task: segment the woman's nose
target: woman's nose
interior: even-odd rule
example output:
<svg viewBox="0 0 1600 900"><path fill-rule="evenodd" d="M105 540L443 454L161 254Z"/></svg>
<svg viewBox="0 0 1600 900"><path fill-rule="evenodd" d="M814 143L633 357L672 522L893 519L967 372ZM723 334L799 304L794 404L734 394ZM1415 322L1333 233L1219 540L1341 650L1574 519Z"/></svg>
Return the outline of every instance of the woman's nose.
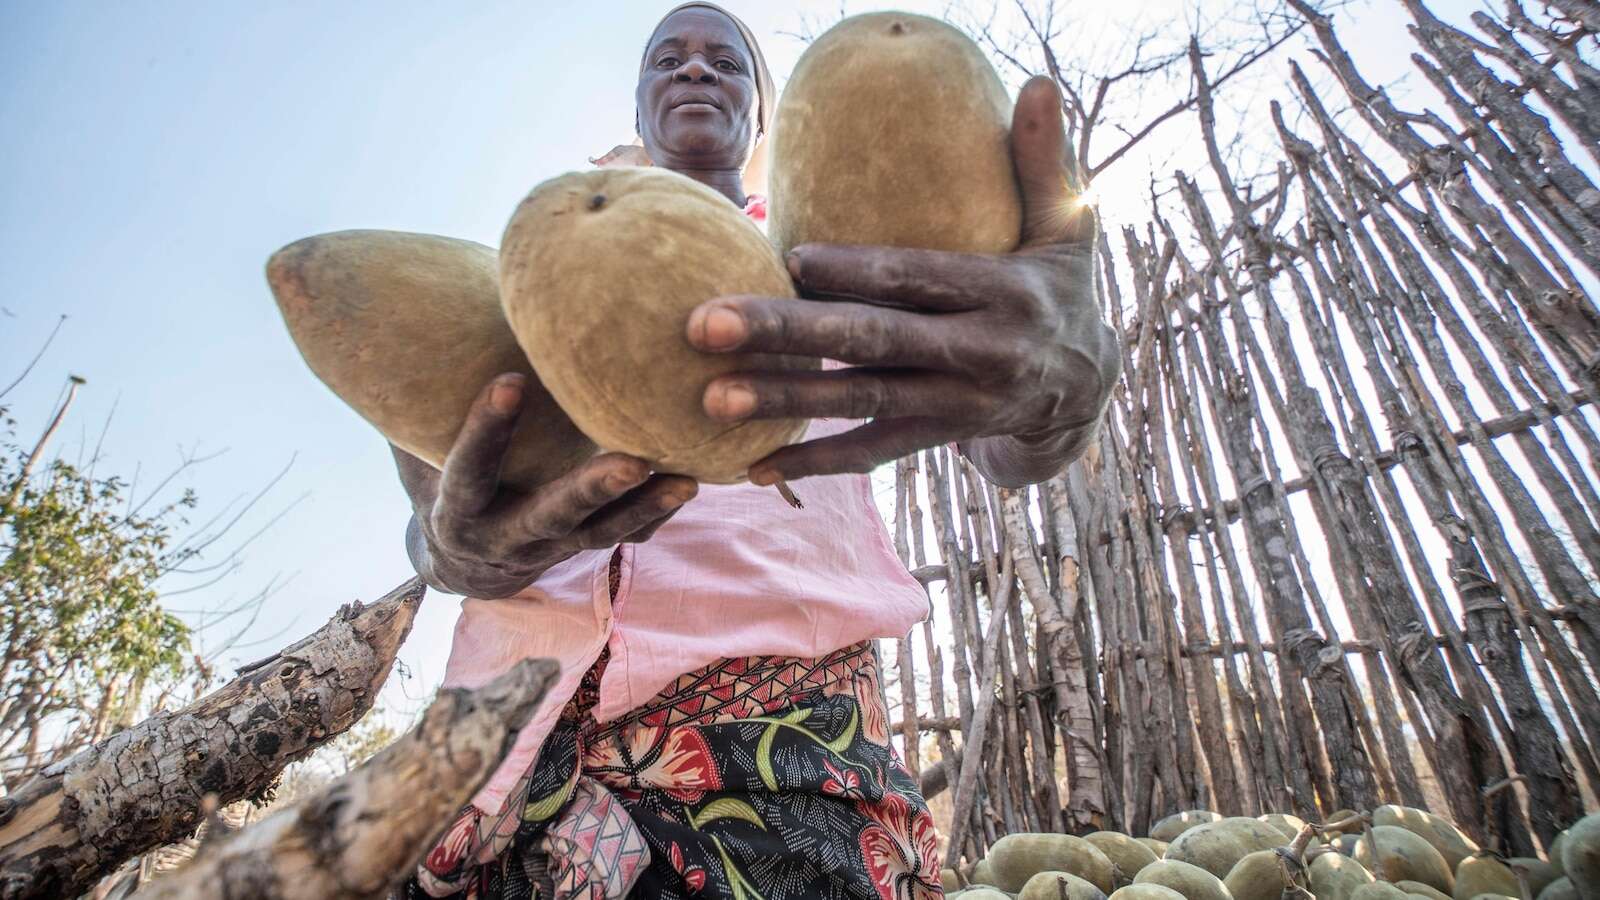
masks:
<svg viewBox="0 0 1600 900"><path fill-rule="evenodd" d="M699 59L691 58L679 67L674 74L674 80L681 82L695 82L711 84L717 83L719 79L716 69L707 65Z"/></svg>

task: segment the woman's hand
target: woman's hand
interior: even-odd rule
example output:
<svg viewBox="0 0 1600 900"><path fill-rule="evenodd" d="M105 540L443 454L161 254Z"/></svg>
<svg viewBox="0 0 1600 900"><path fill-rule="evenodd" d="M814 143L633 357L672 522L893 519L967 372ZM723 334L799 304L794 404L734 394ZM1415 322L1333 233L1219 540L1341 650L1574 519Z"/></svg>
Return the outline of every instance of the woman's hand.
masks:
<svg viewBox="0 0 1600 900"><path fill-rule="evenodd" d="M789 253L788 266L805 300L725 296L700 305L689 318L688 340L707 352L753 351L834 358L857 368L790 373L744 372L722 376L709 384L702 400L708 415L721 419L818 416L874 419L849 432L782 448L750 468L751 480L761 484L843 471L860 472L921 448L959 440L986 476L1005 484L1027 484L1063 470L1092 435L1121 367L1114 332L1104 324L1094 293L1094 211L1080 204L1068 160L1058 89L1048 78L1035 78L1024 87L1016 104L1011 144L1024 204L1023 240L1018 252L995 256L863 246L803 245Z"/></svg>
<svg viewBox="0 0 1600 900"><path fill-rule="evenodd" d="M618 453L598 454L556 480L527 493L499 483L499 472L522 407L525 376L509 372L493 379L475 401L441 471L396 448L394 452L402 481L413 501L414 517L408 529L408 548L418 572L433 586L453 593L490 598L509 596L530 584L548 568L582 550L643 541L697 493L697 482L684 476L651 475L645 461Z"/></svg>

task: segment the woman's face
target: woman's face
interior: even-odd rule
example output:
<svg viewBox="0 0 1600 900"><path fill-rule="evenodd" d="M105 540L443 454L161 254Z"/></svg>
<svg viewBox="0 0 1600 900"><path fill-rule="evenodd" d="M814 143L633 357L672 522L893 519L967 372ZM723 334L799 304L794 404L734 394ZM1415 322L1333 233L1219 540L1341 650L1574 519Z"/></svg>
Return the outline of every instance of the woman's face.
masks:
<svg viewBox="0 0 1600 900"><path fill-rule="evenodd" d="M744 40L732 22L714 10L690 7L672 14L657 29L648 48L636 92L640 136L654 164L671 168L742 168L751 150L757 93L752 61Z"/></svg>

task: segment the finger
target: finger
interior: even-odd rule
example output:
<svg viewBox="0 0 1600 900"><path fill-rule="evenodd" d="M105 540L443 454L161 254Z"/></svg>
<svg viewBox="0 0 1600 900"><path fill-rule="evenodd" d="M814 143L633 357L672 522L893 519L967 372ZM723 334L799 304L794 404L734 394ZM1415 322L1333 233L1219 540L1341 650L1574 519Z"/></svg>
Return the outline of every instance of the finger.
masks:
<svg viewBox="0 0 1600 900"><path fill-rule="evenodd" d="M988 255L864 245L808 244L794 248L785 258L791 275L802 295L814 298L852 300L874 304L938 312L955 312L980 308L982 303L973 299L995 295L1004 282L1006 271Z"/></svg>
<svg viewBox="0 0 1600 900"><path fill-rule="evenodd" d="M958 316L937 316L854 303L821 303L804 300L747 296L718 298L698 306L689 317L687 336L692 347L713 352L761 352L829 358L852 364L921 368L939 371L967 372L998 363L996 349L987 345L982 332L966 327Z"/></svg>
<svg viewBox="0 0 1600 900"><path fill-rule="evenodd" d="M540 488L513 514L520 534L529 540L564 540L597 511L621 498L646 481L649 476L648 464L642 460L622 453L606 453L595 456L559 478Z"/></svg>
<svg viewBox="0 0 1600 900"><path fill-rule="evenodd" d="M1081 188L1065 132L1060 89L1050 77L1038 76L1029 80L1019 93L1013 115L1011 148L1024 206L1023 246L1028 247L1093 238L1095 224L1094 209L1081 201Z"/></svg>
<svg viewBox="0 0 1600 900"><path fill-rule="evenodd" d="M608 547L675 512L696 495L698 486L692 478L674 475L656 475L621 499L598 512L580 528L574 531L571 538L580 548L593 549Z"/></svg>
<svg viewBox="0 0 1600 900"><path fill-rule="evenodd" d="M878 465L924 448L944 443L955 438L948 424L934 419L905 418L876 420L847 432L782 448L751 466L749 476L752 482L762 485L772 484L779 480L792 481L813 475L869 472Z"/></svg>
<svg viewBox="0 0 1600 900"><path fill-rule="evenodd" d="M832 417L859 419L913 417L980 417L989 401L970 380L954 375L913 370L860 367L833 371L749 372L723 376L711 382L703 395L703 407L708 416L721 421L752 419Z"/></svg>
<svg viewBox="0 0 1600 900"><path fill-rule="evenodd" d="M436 512L447 520L474 516L488 508L498 491L500 467L515 430L522 403L526 379L521 373L505 373L491 379L473 403L444 463L440 477Z"/></svg>

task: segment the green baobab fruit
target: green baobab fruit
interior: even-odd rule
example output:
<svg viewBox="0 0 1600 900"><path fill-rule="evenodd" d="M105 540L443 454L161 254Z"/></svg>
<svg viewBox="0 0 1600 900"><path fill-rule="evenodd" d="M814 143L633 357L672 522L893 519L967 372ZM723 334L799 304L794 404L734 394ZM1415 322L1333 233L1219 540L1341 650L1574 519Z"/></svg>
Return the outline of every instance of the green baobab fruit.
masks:
<svg viewBox="0 0 1600 900"><path fill-rule="evenodd" d="M1305 821L1295 816L1282 813L1270 813L1256 817L1260 821L1271 825L1284 835L1286 841L1293 841L1305 825Z"/></svg>
<svg viewBox="0 0 1600 900"><path fill-rule="evenodd" d="M1600 813L1585 816L1566 830L1561 849L1562 869L1584 900L1600 900Z"/></svg>
<svg viewBox="0 0 1600 900"><path fill-rule="evenodd" d="M533 488L567 472L596 451L540 385L502 314L496 276L496 251L476 243L439 236L375 230L356 230L323 234L298 240L273 254L266 267L268 282L293 340L313 373L394 445L436 467L441 467L475 398L495 375L512 371L527 375L524 410L500 475L507 484Z"/></svg>
<svg viewBox="0 0 1600 900"><path fill-rule="evenodd" d="M1500 894L1512 897L1520 896L1520 887L1515 875L1510 868L1491 855L1482 854L1467 857L1457 866L1454 875L1455 883L1451 893L1456 900L1467 900L1480 894Z"/></svg>
<svg viewBox="0 0 1600 900"><path fill-rule="evenodd" d="M1192 864L1176 860L1162 860L1141 869L1134 879L1133 884L1154 884L1170 888L1189 900L1233 900L1222 880L1210 872Z"/></svg>
<svg viewBox="0 0 1600 900"><path fill-rule="evenodd" d="M995 882L988 859L980 859L973 867L970 880L973 884L982 885L994 885Z"/></svg>
<svg viewBox="0 0 1600 900"><path fill-rule="evenodd" d="M900 12L877 12L845 18L813 41L800 57L775 109L770 177L770 235L781 252L809 242L886 245L909 248L996 254L1012 251L1020 240L1022 206L1009 144L1012 102L983 50L962 31L937 19Z"/></svg>
<svg viewBox="0 0 1600 900"><path fill-rule="evenodd" d="M1182 895L1170 888L1150 883L1132 884L1119 889L1109 896L1114 900L1185 900Z"/></svg>
<svg viewBox="0 0 1600 900"><path fill-rule="evenodd" d="M1150 837L1169 844L1185 831L1200 825L1221 820L1222 816L1214 812L1203 810L1192 810L1172 814L1156 822L1150 829Z"/></svg>
<svg viewBox="0 0 1600 900"><path fill-rule="evenodd" d="M1506 859L1506 863L1515 872L1518 867L1523 868L1530 892L1535 898L1547 886L1559 877L1559 873L1551 863L1540 859L1528 857L1514 857Z"/></svg>
<svg viewBox="0 0 1600 900"><path fill-rule="evenodd" d="M1200 825L1183 832L1168 847L1166 858L1189 862L1205 869L1220 878L1225 878L1236 863L1246 855L1255 851L1275 849L1284 843L1282 834L1272 826L1249 817L1231 817Z"/></svg>
<svg viewBox="0 0 1600 900"><path fill-rule="evenodd" d="M1099 849L1085 839L1072 835L1040 833L1014 833L1002 837L992 846L987 856L996 887L1013 892L1019 891L1035 875L1041 872L1062 872L1075 875L1091 883L1105 893L1113 890L1112 863Z"/></svg>
<svg viewBox="0 0 1600 900"><path fill-rule="evenodd" d="M685 337L690 310L713 297L740 294L794 298L794 289L783 263L755 225L721 194L683 175L662 169L627 167L565 174L540 184L522 201L507 226L500 256L500 281L507 320L542 382L584 434L605 450L629 453L649 461L657 471L687 475L708 483L742 481L750 464L803 435L805 419L750 420L732 424L711 419L702 408L703 392L714 377L735 371L818 369L817 359L756 353L708 354L693 349Z"/></svg>
<svg viewBox="0 0 1600 900"><path fill-rule="evenodd" d="M1397 826L1379 825L1372 828L1370 833L1362 836L1356 846L1354 858L1377 876L1389 882L1412 880L1427 884L1443 892L1453 891L1454 877L1444 858L1434 846L1422 837L1407 829Z"/></svg>
<svg viewBox="0 0 1600 900"><path fill-rule="evenodd" d="M1233 900L1278 900L1292 884L1304 888L1306 883L1303 865L1282 852L1281 849L1255 851L1247 854L1234 865L1223 881Z"/></svg>
<svg viewBox="0 0 1600 900"><path fill-rule="evenodd" d="M1136 837L1135 840L1149 848L1156 856L1159 859L1163 857L1168 846L1167 842L1158 840L1150 837Z"/></svg>
<svg viewBox="0 0 1600 900"><path fill-rule="evenodd" d="M1390 804L1376 808L1373 813L1373 826L1395 826L1404 828L1422 837L1439 851L1447 866L1453 871L1463 859L1478 851L1477 844L1461 832L1449 821L1420 809Z"/></svg>
<svg viewBox="0 0 1600 900"><path fill-rule="evenodd" d="M1410 894L1416 895L1431 900L1454 900L1451 896L1432 887L1415 881L1403 880L1394 884L1399 888Z"/></svg>
<svg viewBox="0 0 1600 900"><path fill-rule="evenodd" d="M1307 866L1309 891L1319 900L1350 900L1357 889L1374 881L1373 875L1362 865L1348 856L1330 852L1317 855Z"/></svg>
<svg viewBox="0 0 1600 900"><path fill-rule="evenodd" d="M1357 887L1350 896L1351 900L1411 900L1412 896L1399 889L1390 883L1382 881L1377 881Z"/></svg>
<svg viewBox="0 0 1600 900"><path fill-rule="evenodd" d="M1047 871L1038 873L1029 878L1017 895L1018 900L1106 900L1106 893L1095 885L1076 875L1066 872Z"/></svg>
<svg viewBox="0 0 1600 900"><path fill-rule="evenodd" d="M1564 876L1552 882L1542 891L1538 894L1536 900L1583 900L1570 878Z"/></svg>
<svg viewBox="0 0 1600 900"><path fill-rule="evenodd" d="M1158 857L1152 850L1136 840L1122 833L1107 831L1098 831L1083 836L1086 840L1102 851L1111 861L1123 878L1120 884L1129 882L1144 867L1157 861Z"/></svg>

